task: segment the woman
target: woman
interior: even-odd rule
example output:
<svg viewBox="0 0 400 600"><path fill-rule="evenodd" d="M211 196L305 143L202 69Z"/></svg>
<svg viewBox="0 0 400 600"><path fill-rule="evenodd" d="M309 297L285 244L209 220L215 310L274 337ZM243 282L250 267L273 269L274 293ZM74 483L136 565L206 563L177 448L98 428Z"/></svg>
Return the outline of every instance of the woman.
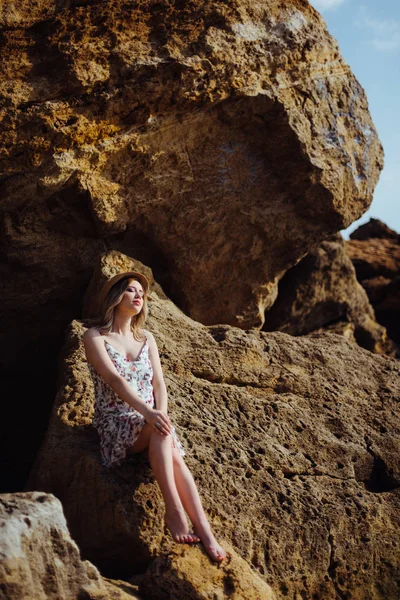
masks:
<svg viewBox="0 0 400 600"><path fill-rule="evenodd" d="M149 282L143 274L135 271L128 271L117 275L106 281L100 295L101 317L95 326L86 331L83 338L86 355L95 386L96 403L93 423L100 437L102 463L108 467L119 464L129 454L140 452L148 448L149 461L164 498L166 510L165 522L175 541L190 543L202 542L210 557L217 562L227 558L224 549L217 543L207 519L193 478L183 458L186 454L167 413L167 392L156 342L152 334L143 328L147 315L147 301ZM189 531L185 510L192 522L195 531Z"/></svg>

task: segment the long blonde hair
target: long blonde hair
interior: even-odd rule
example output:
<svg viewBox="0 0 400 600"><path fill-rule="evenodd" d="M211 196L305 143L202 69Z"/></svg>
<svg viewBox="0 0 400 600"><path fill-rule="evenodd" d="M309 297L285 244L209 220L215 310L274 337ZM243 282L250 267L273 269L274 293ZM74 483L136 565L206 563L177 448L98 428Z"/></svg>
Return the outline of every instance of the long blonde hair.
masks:
<svg viewBox="0 0 400 600"><path fill-rule="evenodd" d="M146 289L139 280L132 277L128 277L119 281L114 285L110 289L105 297L101 307L100 306L99 318L91 320L90 325L96 327L102 334L107 333L111 330L113 324L116 305L117 307L120 302L124 293L133 280L141 284L144 292L142 310L138 315L134 315L131 320L131 328L134 338L139 341L143 341L147 338L141 332L144 326L148 313L148 302L147 304L148 294Z"/></svg>

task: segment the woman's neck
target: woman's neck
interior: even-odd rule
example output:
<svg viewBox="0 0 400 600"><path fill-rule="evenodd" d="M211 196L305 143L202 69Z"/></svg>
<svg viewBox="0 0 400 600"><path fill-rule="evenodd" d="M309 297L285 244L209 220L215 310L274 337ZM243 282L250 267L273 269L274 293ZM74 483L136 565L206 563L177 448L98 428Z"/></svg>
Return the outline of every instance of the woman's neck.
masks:
<svg viewBox="0 0 400 600"><path fill-rule="evenodd" d="M131 324L131 317L122 315L115 315L114 317L113 324L111 328L110 332L115 333L123 337L128 337L132 335Z"/></svg>

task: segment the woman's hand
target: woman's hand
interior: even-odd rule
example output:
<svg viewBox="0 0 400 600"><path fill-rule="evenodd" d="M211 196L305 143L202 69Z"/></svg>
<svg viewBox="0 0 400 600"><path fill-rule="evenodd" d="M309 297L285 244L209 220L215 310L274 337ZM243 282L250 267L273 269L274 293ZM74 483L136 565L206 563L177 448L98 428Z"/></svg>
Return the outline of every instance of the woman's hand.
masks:
<svg viewBox="0 0 400 600"><path fill-rule="evenodd" d="M160 410L154 409L150 409L146 417L146 422L150 424L160 435L167 435L171 433L171 424L168 415L164 412Z"/></svg>

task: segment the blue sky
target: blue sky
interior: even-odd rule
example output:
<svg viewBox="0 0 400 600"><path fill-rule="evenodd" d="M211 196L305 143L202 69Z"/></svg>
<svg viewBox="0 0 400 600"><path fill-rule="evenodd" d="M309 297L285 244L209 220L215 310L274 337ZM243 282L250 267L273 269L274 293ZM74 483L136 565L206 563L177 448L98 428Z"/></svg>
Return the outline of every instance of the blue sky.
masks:
<svg viewBox="0 0 400 600"><path fill-rule="evenodd" d="M348 239L348 234L371 217L378 218L400 233L400 194L399 190L400 170L400 0L315 0L308 0L321 13L331 34L338 42L343 57L366 92L370 112L385 152L384 167L374 193L374 198L369 210L346 230L341 233Z"/></svg>

